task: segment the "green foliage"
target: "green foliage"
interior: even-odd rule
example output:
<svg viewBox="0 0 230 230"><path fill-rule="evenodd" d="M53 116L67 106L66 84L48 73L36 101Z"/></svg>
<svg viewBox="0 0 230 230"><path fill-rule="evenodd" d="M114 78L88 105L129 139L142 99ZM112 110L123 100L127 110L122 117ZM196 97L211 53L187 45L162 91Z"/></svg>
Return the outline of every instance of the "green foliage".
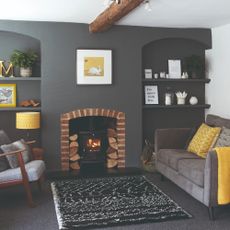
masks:
<svg viewBox="0 0 230 230"><path fill-rule="evenodd" d="M28 52L23 52L18 50L14 50L13 54L11 56L10 60L14 66L21 67L25 68L32 67L32 66L36 61L38 58L38 56L34 51L30 50L26 51Z"/></svg>
<svg viewBox="0 0 230 230"><path fill-rule="evenodd" d="M196 75L196 77L201 77L202 74L204 74L204 69L205 63L204 65L204 60L201 56L195 55L191 55L193 56L190 56L186 58L185 57L184 64L184 71L187 71L189 75L189 76L193 76Z"/></svg>

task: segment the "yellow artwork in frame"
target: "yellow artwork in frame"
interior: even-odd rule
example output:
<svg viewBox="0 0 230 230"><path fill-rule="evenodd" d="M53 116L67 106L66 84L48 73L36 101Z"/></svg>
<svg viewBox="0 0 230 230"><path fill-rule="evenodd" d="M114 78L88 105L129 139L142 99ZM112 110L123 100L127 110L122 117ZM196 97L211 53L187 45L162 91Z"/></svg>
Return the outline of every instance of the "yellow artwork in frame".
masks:
<svg viewBox="0 0 230 230"><path fill-rule="evenodd" d="M103 77L104 75L104 57L84 57L84 76L87 77L92 76L99 77Z"/></svg>
<svg viewBox="0 0 230 230"><path fill-rule="evenodd" d="M11 107L16 107L16 84L0 84L0 107L6 107L4 108Z"/></svg>

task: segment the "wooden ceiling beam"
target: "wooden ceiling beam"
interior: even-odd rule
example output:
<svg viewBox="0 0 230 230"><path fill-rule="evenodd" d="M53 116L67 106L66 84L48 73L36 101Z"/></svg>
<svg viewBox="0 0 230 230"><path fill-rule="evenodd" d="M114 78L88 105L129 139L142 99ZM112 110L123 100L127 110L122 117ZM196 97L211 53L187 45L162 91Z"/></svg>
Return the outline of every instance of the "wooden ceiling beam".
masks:
<svg viewBox="0 0 230 230"><path fill-rule="evenodd" d="M101 32L106 30L109 28L116 22L125 16L129 13L134 9L140 5L144 0L121 0L119 4L113 3L94 20L89 26L89 31L92 33Z"/></svg>

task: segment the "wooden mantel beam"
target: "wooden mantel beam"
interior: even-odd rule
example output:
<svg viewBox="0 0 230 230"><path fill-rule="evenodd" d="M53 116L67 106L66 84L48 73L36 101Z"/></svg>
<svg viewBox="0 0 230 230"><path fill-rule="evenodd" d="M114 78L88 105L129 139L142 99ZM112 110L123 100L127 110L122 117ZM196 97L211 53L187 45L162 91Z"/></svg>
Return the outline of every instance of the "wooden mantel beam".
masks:
<svg viewBox="0 0 230 230"><path fill-rule="evenodd" d="M89 26L89 31L93 33L100 32L104 31L111 27L112 25L130 12L141 4L141 3L146 0L120 0L120 2L119 4L113 3L95 19Z"/></svg>

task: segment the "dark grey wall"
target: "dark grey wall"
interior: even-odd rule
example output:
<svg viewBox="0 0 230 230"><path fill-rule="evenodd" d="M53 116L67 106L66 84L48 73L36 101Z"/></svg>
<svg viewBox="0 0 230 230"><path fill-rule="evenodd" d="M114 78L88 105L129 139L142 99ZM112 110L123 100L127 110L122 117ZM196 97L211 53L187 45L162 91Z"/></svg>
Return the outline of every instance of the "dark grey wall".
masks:
<svg viewBox="0 0 230 230"><path fill-rule="evenodd" d="M43 146L46 150L47 157L47 165L50 170L60 168L60 129L59 120L62 113L85 107L99 107L115 109L126 113L126 150L127 156L126 158L127 166L138 166L142 141L142 89L141 85L142 73L142 47L146 44L154 40L171 37L177 37L193 39L211 46L211 31L208 29L184 29L150 28L123 26L115 26L107 32L98 34L90 34L88 31L88 25L83 24L65 23L39 22L26 22L0 21L0 30L17 32L31 36L40 40L41 44L41 67L42 79L41 88L42 110L42 118L43 122L42 135ZM83 48L112 49L113 53L113 85L109 86L76 86L76 68L75 57L77 48Z"/></svg>

